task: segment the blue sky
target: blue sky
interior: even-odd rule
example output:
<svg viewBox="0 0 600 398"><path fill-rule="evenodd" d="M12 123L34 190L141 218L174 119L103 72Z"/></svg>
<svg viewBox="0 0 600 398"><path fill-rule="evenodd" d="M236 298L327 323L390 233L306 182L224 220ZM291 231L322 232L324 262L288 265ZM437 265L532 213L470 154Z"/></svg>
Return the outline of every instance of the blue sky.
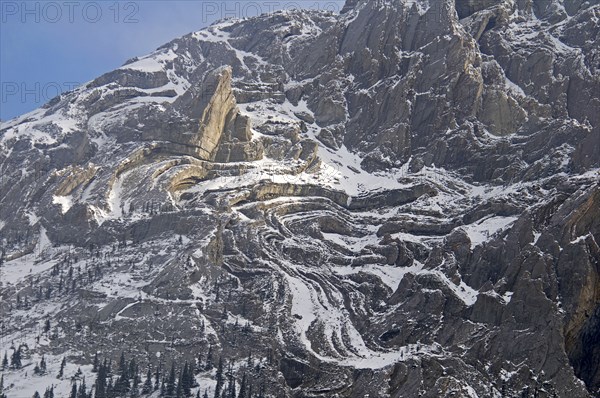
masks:
<svg viewBox="0 0 600 398"><path fill-rule="evenodd" d="M218 19L234 16L239 17L250 16L278 9L301 7L315 9L339 10L343 5L343 1L290 0L238 1L215 1L201 0L175 1L155 0L133 1L76 1L70 0L48 1L18 1L0 0L0 119L6 120L30 111L42 105L60 92L65 91L118 67L132 57L146 54L174 38L199 29Z"/></svg>

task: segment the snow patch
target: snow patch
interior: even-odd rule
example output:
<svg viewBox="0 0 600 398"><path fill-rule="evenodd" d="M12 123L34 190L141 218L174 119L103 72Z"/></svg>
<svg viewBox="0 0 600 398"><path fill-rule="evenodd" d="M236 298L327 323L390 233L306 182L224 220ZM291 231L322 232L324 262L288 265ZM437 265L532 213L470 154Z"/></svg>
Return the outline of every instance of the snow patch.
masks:
<svg viewBox="0 0 600 398"><path fill-rule="evenodd" d="M126 69L140 71L149 73L153 73L160 72L165 70L165 64L170 61L173 61L178 55L171 49L156 53L150 55L139 59L136 61L129 64L123 66L118 69Z"/></svg>
<svg viewBox="0 0 600 398"><path fill-rule="evenodd" d="M486 242L495 234L505 229L519 218L515 216L491 216L472 224L459 227L467 233L471 241L471 249L472 249L481 244Z"/></svg>
<svg viewBox="0 0 600 398"><path fill-rule="evenodd" d="M350 275L362 272L372 274L376 276L387 286L394 292L397 290L404 276L410 273L418 273L423 269L423 265L416 260L413 265L409 267L381 266L371 264L359 267L354 267L350 266L344 267L334 267L333 272L338 275Z"/></svg>
<svg viewBox="0 0 600 398"><path fill-rule="evenodd" d="M479 292L469 286L462 280L458 286L451 281L450 281L446 275L437 269L436 271L430 271L434 274L437 275L439 279L445 283L455 295L459 298L468 306L474 305L477 299Z"/></svg>
<svg viewBox="0 0 600 398"><path fill-rule="evenodd" d="M53 204L57 204L61 206L61 213L64 214L72 207L73 203L73 199L72 195L64 196L53 195Z"/></svg>

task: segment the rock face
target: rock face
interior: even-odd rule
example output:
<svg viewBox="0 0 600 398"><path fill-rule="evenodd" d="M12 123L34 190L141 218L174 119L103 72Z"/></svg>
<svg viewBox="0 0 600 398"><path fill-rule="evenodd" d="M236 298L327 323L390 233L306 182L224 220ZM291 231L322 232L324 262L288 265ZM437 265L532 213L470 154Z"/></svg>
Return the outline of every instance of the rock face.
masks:
<svg viewBox="0 0 600 398"><path fill-rule="evenodd" d="M32 396L29 367L44 355L54 373L65 355L73 368L65 378L48 381L67 397L77 366L87 375L95 353L115 362L124 351L144 369L168 369L172 361L193 363L199 390L214 396L216 374L208 363L221 357L232 364L229 380L243 380L263 397L400 397L481 396L591 397L600 395L600 67L600 6L597 1L561 0L351 0L339 15L312 11L279 12L243 20L226 20L168 43L149 56L135 60L0 127L0 195L1 355L26 344L25 368L4 370L7 396Z"/></svg>

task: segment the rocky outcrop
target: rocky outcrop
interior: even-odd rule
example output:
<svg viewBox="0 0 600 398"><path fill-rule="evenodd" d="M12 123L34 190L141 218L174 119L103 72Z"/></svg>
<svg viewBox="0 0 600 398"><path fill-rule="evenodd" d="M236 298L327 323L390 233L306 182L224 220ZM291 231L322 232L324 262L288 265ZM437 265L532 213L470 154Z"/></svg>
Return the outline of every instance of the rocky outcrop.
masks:
<svg viewBox="0 0 600 398"><path fill-rule="evenodd" d="M231 87L231 69L225 68L215 73L218 73L213 93L200 118L200 124L194 144L198 147L196 150L199 157L206 160L213 160L216 154L217 147L221 139L226 127L233 128L235 127L237 115L235 107L236 103ZM238 121L238 130L244 130L248 121L248 119Z"/></svg>
<svg viewBox="0 0 600 398"><path fill-rule="evenodd" d="M591 397L600 389L598 332L600 325L600 230L598 72L598 5L590 1L402 0L348 0L341 14L302 10L279 12L242 20L226 20L167 44L147 57L136 59L80 88L56 98L41 109L0 125L0 309L3 316L2 342L30 342L31 363L44 353L53 374L65 354L71 355L65 378L53 380L57 397L70 394L71 361L86 370L95 353L115 362L124 350L144 368L163 369L173 361L194 363L198 380L213 395L209 362L222 356L239 384L243 375L255 392L274 397L540 396ZM26 369L4 371L7 396L18 396L32 373ZM40 333L48 319L52 330Z"/></svg>

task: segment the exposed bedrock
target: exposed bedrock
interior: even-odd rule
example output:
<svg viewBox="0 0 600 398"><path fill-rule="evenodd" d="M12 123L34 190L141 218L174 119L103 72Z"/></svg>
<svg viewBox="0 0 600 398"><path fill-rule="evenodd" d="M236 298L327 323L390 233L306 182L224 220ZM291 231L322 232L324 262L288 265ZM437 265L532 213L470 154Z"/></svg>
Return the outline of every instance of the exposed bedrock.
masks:
<svg viewBox="0 0 600 398"><path fill-rule="evenodd" d="M0 309L3 316L2 350L11 355L13 343L31 342L27 365L47 357L57 396L71 386L71 364L88 371L95 353L116 362L123 351L143 369L180 363L204 364L195 369L200 384L212 394L214 370L207 369L209 349L215 366L222 356L239 382L244 373L254 391L270 397L298 398L494 396L597 397L600 386L600 191L598 187L600 161L598 36L600 16L598 1L520 0L348 0L341 15L311 10L276 12L241 20L229 19L180 38L46 104L38 110L0 125ZM9 398L31 381L31 367L3 371ZM64 355L70 363L64 379L53 377ZM48 319L51 330L41 333Z"/></svg>

